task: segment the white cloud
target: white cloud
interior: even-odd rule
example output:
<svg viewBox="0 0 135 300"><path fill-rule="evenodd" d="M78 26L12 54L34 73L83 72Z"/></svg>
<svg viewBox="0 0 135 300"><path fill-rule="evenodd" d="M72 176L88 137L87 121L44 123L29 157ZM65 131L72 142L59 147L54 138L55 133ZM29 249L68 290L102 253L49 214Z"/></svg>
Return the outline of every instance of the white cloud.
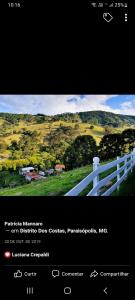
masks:
<svg viewBox="0 0 135 300"><path fill-rule="evenodd" d="M133 105L131 101L126 101L122 103L121 103L120 107L121 105L121 109L125 109L123 110L128 109L134 108L133 107Z"/></svg>
<svg viewBox="0 0 135 300"><path fill-rule="evenodd" d="M112 97L114 97L117 95L86 95L82 100L79 95L3 95L5 96L0 96L0 107L2 112L2 108L7 111L7 107L9 112L24 113L30 113L34 114L38 113L51 114L56 114L66 112L72 112L72 113L81 111L96 110L103 110L110 111L110 108L106 103L107 100ZM75 102L68 102L67 100L73 98L71 97L74 97L78 100Z"/></svg>
<svg viewBox="0 0 135 300"><path fill-rule="evenodd" d="M120 104L120 108L118 109L116 109L112 112L120 114L130 115L134 116L135 114L135 99L132 99L132 101L124 101L124 102Z"/></svg>
<svg viewBox="0 0 135 300"><path fill-rule="evenodd" d="M0 111L12 112L17 113L29 113L33 114L42 113L50 115L57 114L65 112L71 112L73 113L81 111L101 110L116 113L118 114L135 115L135 99L131 100L129 95L129 98L125 97L125 101L119 105L119 108L111 108L107 103L108 99L112 98L111 102L113 103L113 98L115 98L119 95L86 95L82 98L78 95L0 95ZM67 101L73 98L77 101Z"/></svg>

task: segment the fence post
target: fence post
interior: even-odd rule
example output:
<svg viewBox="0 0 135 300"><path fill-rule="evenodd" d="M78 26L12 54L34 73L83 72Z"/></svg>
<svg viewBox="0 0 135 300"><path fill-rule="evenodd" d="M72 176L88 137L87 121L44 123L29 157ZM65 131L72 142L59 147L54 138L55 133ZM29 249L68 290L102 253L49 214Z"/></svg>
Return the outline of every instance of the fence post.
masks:
<svg viewBox="0 0 135 300"><path fill-rule="evenodd" d="M133 157L132 155L133 159L133 163L132 165L134 168L135 162L135 149L134 147L132 153Z"/></svg>
<svg viewBox="0 0 135 300"><path fill-rule="evenodd" d="M127 165L126 167L127 159L127 155L125 155L124 160L124 166L125 164L124 173L125 177L124 179L125 181L127 177L126 172L127 174Z"/></svg>
<svg viewBox="0 0 135 300"><path fill-rule="evenodd" d="M117 182L118 182L120 178L120 174L118 172L117 177ZM118 162L117 165L117 172L120 168L120 166ZM117 187L117 191L119 191L119 184ZM119 157L117 157L117 160L119 160Z"/></svg>
<svg viewBox="0 0 135 300"><path fill-rule="evenodd" d="M93 171L94 171L99 167L100 163L99 164L100 160L99 157L94 157L93 160ZM94 177L93 182L93 188L97 186L99 179L99 175L98 175ZM96 191L95 196L98 196L98 192L97 193Z"/></svg>
<svg viewBox="0 0 135 300"><path fill-rule="evenodd" d="M133 170L133 149L131 152L131 174Z"/></svg>

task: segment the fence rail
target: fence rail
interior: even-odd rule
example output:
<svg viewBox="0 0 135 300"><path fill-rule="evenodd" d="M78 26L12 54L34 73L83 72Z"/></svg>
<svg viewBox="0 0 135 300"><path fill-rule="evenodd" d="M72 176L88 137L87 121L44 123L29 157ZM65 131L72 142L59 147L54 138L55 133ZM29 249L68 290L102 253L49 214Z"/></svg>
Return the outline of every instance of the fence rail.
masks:
<svg viewBox="0 0 135 300"><path fill-rule="evenodd" d="M94 157L93 160L93 171L78 184L67 193L66 192L65 196L77 196L86 188L87 188L90 183L93 182L93 187L86 196L99 196L97 195L104 196L108 196L112 194L116 189L118 190L121 183L127 178L127 174L128 174L130 170L132 173L132 170L135 165L135 147L132 152L123 156L124 157L117 157L117 159L109 163L102 165L100 165L100 161L99 157ZM108 175L104 178L103 179L99 179L99 175L104 172L113 168L116 167L116 170L112 171L112 173ZM106 188L110 180L114 180L114 178L116 182L111 184L108 189ZM104 189L105 187L105 191L101 191Z"/></svg>

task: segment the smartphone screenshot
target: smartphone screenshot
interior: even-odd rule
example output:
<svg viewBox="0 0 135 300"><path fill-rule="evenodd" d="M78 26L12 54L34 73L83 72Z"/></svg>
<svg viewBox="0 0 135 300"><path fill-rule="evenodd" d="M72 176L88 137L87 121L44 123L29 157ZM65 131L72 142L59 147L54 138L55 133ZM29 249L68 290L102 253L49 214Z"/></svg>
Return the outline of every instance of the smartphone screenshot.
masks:
<svg viewBox="0 0 135 300"><path fill-rule="evenodd" d="M16 297L30 295L37 298L70 295L74 297L85 294L85 299L107 296L112 297L127 295L131 292L133 278L132 211L133 198L135 194L134 183L135 147L135 128L134 103L135 95L0 95L0 104L1 108L0 119L1 124L0 187L1 205L3 209L1 219L2 242L1 246L2 274L2 285L5 295L12 295ZM9 287L5 289L5 283Z"/></svg>
<svg viewBox="0 0 135 300"><path fill-rule="evenodd" d="M134 234L135 160L135 101L133 47L130 36L133 30L132 8L128 1L87 1L80 3L68 1L59 2L22 1L2 1L1 10L3 17L2 32L8 43L2 41L1 45L0 104L0 276L1 296L14 298L33 299L69 298L98 299L134 298Z"/></svg>

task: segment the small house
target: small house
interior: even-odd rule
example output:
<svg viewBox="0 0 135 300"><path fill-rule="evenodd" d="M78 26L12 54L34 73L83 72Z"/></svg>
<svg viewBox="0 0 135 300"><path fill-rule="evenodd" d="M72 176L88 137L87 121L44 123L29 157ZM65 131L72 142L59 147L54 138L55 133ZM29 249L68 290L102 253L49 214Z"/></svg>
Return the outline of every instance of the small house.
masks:
<svg viewBox="0 0 135 300"><path fill-rule="evenodd" d="M58 164L55 166L55 170L58 172L63 171L65 169L65 165L63 164Z"/></svg>
<svg viewBox="0 0 135 300"><path fill-rule="evenodd" d="M46 175L49 175L47 176L54 174L54 169L49 169L45 171Z"/></svg>
<svg viewBox="0 0 135 300"><path fill-rule="evenodd" d="M29 172L33 172L34 170L34 168L32 167L24 167L26 168L21 168L19 171L20 176L21 175L24 175Z"/></svg>
<svg viewBox="0 0 135 300"><path fill-rule="evenodd" d="M41 176L35 172L27 172L25 175L25 179L30 182L30 181L35 180L39 180L43 178L43 176Z"/></svg>
<svg viewBox="0 0 135 300"><path fill-rule="evenodd" d="M45 172L43 171L39 171L39 175L44 177L45 176Z"/></svg>

